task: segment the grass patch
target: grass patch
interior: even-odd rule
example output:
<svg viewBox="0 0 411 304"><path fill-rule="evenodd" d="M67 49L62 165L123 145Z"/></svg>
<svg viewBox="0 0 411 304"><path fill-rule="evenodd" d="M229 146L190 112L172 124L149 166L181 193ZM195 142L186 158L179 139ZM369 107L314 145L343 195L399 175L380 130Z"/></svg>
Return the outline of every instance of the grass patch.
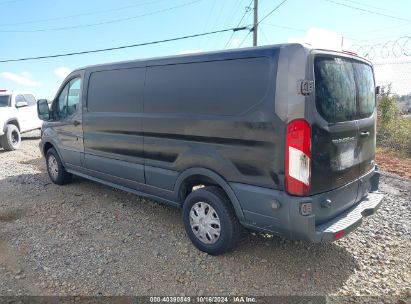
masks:
<svg viewBox="0 0 411 304"><path fill-rule="evenodd" d="M386 148L393 152L400 157L411 157L411 119L408 118L399 110L397 98L388 93L378 97L378 107L377 130L377 146L380 147Z"/></svg>

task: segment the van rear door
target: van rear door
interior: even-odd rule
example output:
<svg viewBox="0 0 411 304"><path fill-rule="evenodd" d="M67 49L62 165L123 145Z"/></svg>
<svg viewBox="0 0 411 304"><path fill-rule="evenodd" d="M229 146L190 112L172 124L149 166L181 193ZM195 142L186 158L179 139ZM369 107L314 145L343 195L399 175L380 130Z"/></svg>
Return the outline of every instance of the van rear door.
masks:
<svg viewBox="0 0 411 304"><path fill-rule="evenodd" d="M376 138L376 112L375 107L376 103L375 96L375 83L372 68L367 64L359 62L353 62L357 87L357 121L359 130L358 137L358 152L359 176L363 176L369 172L374 168L375 160ZM371 187L369 177L367 178L361 178L357 198L358 200L368 193Z"/></svg>
<svg viewBox="0 0 411 304"><path fill-rule="evenodd" d="M311 194L325 192L339 187L354 181L367 172L372 169L375 150L375 118L374 109L375 105L374 80L371 66L363 62L350 58L338 57L324 54L316 56L314 60L315 92L315 109L312 122L312 159ZM353 191L352 198L345 198L348 200L356 200L357 191ZM359 186L353 185L353 189Z"/></svg>

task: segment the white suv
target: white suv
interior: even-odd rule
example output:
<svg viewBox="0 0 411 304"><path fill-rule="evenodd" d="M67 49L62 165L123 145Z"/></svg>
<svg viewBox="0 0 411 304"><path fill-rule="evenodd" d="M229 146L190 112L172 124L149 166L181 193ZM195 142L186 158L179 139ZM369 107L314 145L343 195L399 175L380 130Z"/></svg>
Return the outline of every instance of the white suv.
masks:
<svg viewBox="0 0 411 304"><path fill-rule="evenodd" d="M35 98L32 94L26 93L8 91L4 90L0 90L0 146L9 151L15 150L19 147L21 140L20 134L26 132L41 128L42 122L37 115L37 103Z"/></svg>

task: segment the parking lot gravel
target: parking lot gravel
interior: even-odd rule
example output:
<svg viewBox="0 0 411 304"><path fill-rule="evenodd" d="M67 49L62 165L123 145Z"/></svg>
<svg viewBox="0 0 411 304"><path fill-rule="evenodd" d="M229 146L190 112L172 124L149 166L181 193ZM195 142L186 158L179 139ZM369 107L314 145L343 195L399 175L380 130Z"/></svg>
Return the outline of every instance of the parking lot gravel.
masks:
<svg viewBox="0 0 411 304"><path fill-rule="evenodd" d="M20 150L8 153L0 148L0 295L231 295L328 295L373 296L396 295L404 299L411 298L411 181L392 175L381 177L381 191L386 195L383 204L377 214L365 219L362 226L346 237L336 242L327 244L313 244L290 241L268 235L245 233L238 247L231 253L215 257L199 252L186 237L182 224L181 211L158 203L77 177L68 186L57 186L51 183L47 175L44 162L38 149L38 133L24 137Z"/></svg>

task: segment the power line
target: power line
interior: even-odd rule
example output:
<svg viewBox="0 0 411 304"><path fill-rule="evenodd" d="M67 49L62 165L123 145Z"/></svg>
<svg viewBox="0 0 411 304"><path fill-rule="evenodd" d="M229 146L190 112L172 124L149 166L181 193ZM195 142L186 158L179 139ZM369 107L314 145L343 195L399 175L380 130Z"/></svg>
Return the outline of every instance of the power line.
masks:
<svg viewBox="0 0 411 304"><path fill-rule="evenodd" d="M394 19L398 20L411 22L411 19L408 19L395 16L377 12L362 8L357 7L342 3L331 0L325 0L325 1L338 5L353 9L376 15Z"/></svg>
<svg viewBox="0 0 411 304"><path fill-rule="evenodd" d="M232 12L229 17L226 21L225 26L230 25L233 20L240 8L242 3L245 0L238 0L234 1L234 6L232 8L231 12Z"/></svg>
<svg viewBox="0 0 411 304"><path fill-rule="evenodd" d="M4 24L0 24L0 26L11 26L18 25L31 24L45 22L52 21L69 19L78 17L94 15L123 10L135 7L146 5L153 4L166 1L167 0L156 0L158 1L153 1L141 3L115 8L103 10L87 12L59 17L48 18L44 19L40 19L28 21L14 23ZM17 0L20 1L22 0Z"/></svg>
<svg viewBox="0 0 411 304"><path fill-rule="evenodd" d="M288 1L289 0L284 0L280 3L271 11L256 24L258 25L271 15L273 13L281 7L284 3Z"/></svg>
<svg viewBox="0 0 411 304"><path fill-rule="evenodd" d="M268 38L265 33L262 25L261 24L260 28L263 35L268 45L270 43Z"/></svg>
<svg viewBox="0 0 411 304"><path fill-rule="evenodd" d="M395 13L396 13L396 12L379 7L367 4L362 3L358 1L349 0L345 0L343 1L348 2L356 4L362 6L371 8L384 11L389 11Z"/></svg>
<svg viewBox="0 0 411 304"><path fill-rule="evenodd" d="M203 31L206 31L208 26L211 19L212 14L214 10L215 5L217 0L214 0L210 11L209 12L208 16L206 20L206 23L204 25ZM204 44L204 37L203 37L200 42L199 45L201 45L202 48Z"/></svg>
<svg viewBox="0 0 411 304"><path fill-rule="evenodd" d="M406 22L408 23L405 23L397 25L386 27L376 29L363 32L358 32L350 34L351 35L355 36L359 36L365 34L380 32L390 30L397 28L405 27L406 26L410 26L411 24L410 22Z"/></svg>
<svg viewBox="0 0 411 304"><path fill-rule="evenodd" d="M257 24L257 26L262 22L268 17L281 7L287 0L284 0L281 2L272 10L260 20ZM242 45L248 37L250 33L255 29L253 28L255 27L251 28L249 32L242 41L239 46L240 48Z"/></svg>
<svg viewBox="0 0 411 304"><path fill-rule="evenodd" d="M246 36L244 38L241 42L238 47L241 47L242 45L248 37L252 31L252 29L250 29Z"/></svg>
<svg viewBox="0 0 411 304"><path fill-rule="evenodd" d="M102 22L88 24L72 26L65 27L51 28L40 29L30 30L0 30L0 32L25 33L28 32L32 33L33 32L59 31L72 29L83 28L102 25L109 24L126 21L143 17L154 15L160 13L167 12L176 9L191 5L199 2L204 0L196 0L190 2L175 6L164 9L159 10L148 13L142 14L135 16L125 18L121 18Z"/></svg>
<svg viewBox="0 0 411 304"><path fill-rule="evenodd" d="M254 0L251 0L249 4L246 8L245 11L238 24L237 27L241 26L241 24L246 15L251 11L250 8L251 5ZM236 32L233 32L227 42L225 46L224 45L224 49L228 46L235 33Z"/></svg>
<svg viewBox="0 0 411 304"><path fill-rule="evenodd" d="M150 45L163 43L181 40L197 37L215 34L232 31L240 31L248 29L248 27L241 27L239 28L232 28L214 31L197 34L190 35L179 37L142 43L130 45L101 49L93 50L81 51L69 53L49 55L35 57L31 57L15 59L0 60L0 63L12 62L23 61L44 59L70 56L94 53L109 51L124 49L137 47Z"/></svg>

